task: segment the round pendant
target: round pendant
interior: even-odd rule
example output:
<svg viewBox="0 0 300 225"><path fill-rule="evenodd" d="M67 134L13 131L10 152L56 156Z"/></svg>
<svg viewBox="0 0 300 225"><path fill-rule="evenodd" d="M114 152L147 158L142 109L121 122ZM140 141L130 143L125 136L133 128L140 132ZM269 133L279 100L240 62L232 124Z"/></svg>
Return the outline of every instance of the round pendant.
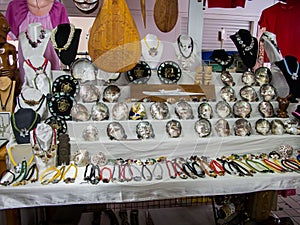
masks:
<svg viewBox="0 0 300 225"><path fill-rule="evenodd" d="M283 135L285 133L285 129L284 124L281 120L277 119L275 119L271 121L271 130L272 134L277 135Z"/></svg>
<svg viewBox="0 0 300 225"><path fill-rule="evenodd" d="M169 137L173 138L177 138L181 135L182 129L182 127L179 121L175 120L171 120L167 122L166 126L166 130L169 136Z"/></svg>
<svg viewBox="0 0 300 225"><path fill-rule="evenodd" d="M92 106L91 113L91 117L93 121L99 121L108 120L109 118L109 109L107 105L101 102L97 102Z"/></svg>
<svg viewBox="0 0 300 225"><path fill-rule="evenodd" d="M230 129L229 124L227 120L220 118L222 119L220 119L216 122L214 127L216 132L219 137L226 137L230 135Z"/></svg>
<svg viewBox="0 0 300 225"><path fill-rule="evenodd" d="M191 106L188 102L184 101L180 101L176 104L175 111L175 112L179 119L185 120L189 119L193 119L194 118L193 111L192 107Z"/></svg>
<svg viewBox="0 0 300 225"><path fill-rule="evenodd" d="M150 107L150 112L152 116L153 119L160 120L168 119L170 117L168 105L164 102L154 102Z"/></svg>
<svg viewBox="0 0 300 225"><path fill-rule="evenodd" d="M258 119L255 124L255 128L257 133L262 135L266 135L270 132L271 128L271 125L269 121L265 119Z"/></svg>
<svg viewBox="0 0 300 225"><path fill-rule="evenodd" d="M195 122L194 128L197 133L198 133L199 137L206 137L210 135L211 131L211 124L209 120L204 118L203 118L199 119L199 120Z"/></svg>
<svg viewBox="0 0 300 225"><path fill-rule="evenodd" d="M202 103L198 106L198 118L200 118L211 119L213 115L213 110L210 104L206 102Z"/></svg>
<svg viewBox="0 0 300 225"><path fill-rule="evenodd" d="M87 127L83 129L83 131L82 136L85 141L97 141L99 138L99 132L97 128L96 127L92 125L88 125Z"/></svg>
<svg viewBox="0 0 300 225"><path fill-rule="evenodd" d="M178 64L172 61L166 61L162 63L161 63L158 68L157 71L158 76L161 82L165 84L176 84L179 80L181 77L181 70Z"/></svg>
<svg viewBox="0 0 300 225"><path fill-rule="evenodd" d="M242 99L243 100L250 102L254 102L258 101L259 98L258 97L256 92L254 88L250 86L245 86L240 89L240 96Z"/></svg>
<svg viewBox="0 0 300 225"><path fill-rule="evenodd" d="M238 136L247 136L251 135L251 129L252 131L251 123L247 120L243 118L236 120L233 126L235 135Z"/></svg>
<svg viewBox="0 0 300 225"><path fill-rule="evenodd" d="M129 81L130 82L136 84L145 84L150 79L151 75L151 69L148 64L144 61L140 61L134 68L128 71L127 72L127 78Z"/></svg>
<svg viewBox="0 0 300 225"><path fill-rule="evenodd" d="M262 86L264 84L269 84L271 82L272 78L272 74L269 68L265 67L261 67L255 70L255 77L256 83L260 86Z"/></svg>
<svg viewBox="0 0 300 225"><path fill-rule="evenodd" d="M113 103L117 102L121 94L120 89L118 86L114 85L110 85L106 87L103 92L103 101L106 102Z"/></svg>
<svg viewBox="0 0 300 225"><path fill-rule="evenodd" d="M93 84L81 84L80 87L79 96L83 103L84 102L89 103L97 101L101 100L100 99L101 94L99 89Z"/></svg>
<svg viewBox="0 0 300 225"><path fill-rule="evenodd" d="M135 103L131 106L131 108L129 114L129 119L132 120L141 120L146 118L146 109L144 105L144 104L137 102Z"/></svg>
<svg viewBox="0 0 300 225"><path fill-rule="evenodd" d="M75 94L78 93L79 87L79 83L77 79L72 76L68 75L61 75L53 82L52 89L52 93L56 93L63 92L68 93L72 96L74 97Z"/></svg>
<svg viewBox="0 0 300 225"><path fill-rule="evenodd" d="M222 81L224 85L229 86L235 86L235 83L233 78L231 74L227 71L223 71L221 74L221 81Z"/></svg>
<svg viewBox="0 0 300 225"><path fill-rule="evenodd" d="M271 103L267 101L264 101L260 102L258 106L258 110L263 117L268 118L273 117L275 116L274 109L272 103Z"/></svg>
<svg viewBox="0 0 300 225"><path fill-rule="evenodd" d="M71 115L71 111L73 104L73 97L68 94L69 93L59 92L61 93L56 93L52 95L48 102L48 106L50 113L54 116L61 117L65 119L66 120L70 120L72 119Z"/></svg>
<svg viewBox="0 0 300 225"><path fill-rule="evenodd" d="M64 119L64 118L59 117L55 116L51 116L45 120L45 123L49 125L54 129L56 130L58 135L61 134L65 134L67 131L67 124L65 120Z"/></svg>
<svg viewBox="0 0 300 225"><path fill-rule="evenodd" d="M219 101L216 105L216 112L219 117L224 118L230 117L231 113L231 108L229 104L225 101Z"/></svg>
<svg viewBox="0 0 300 225"><path fill-rule="evenodd" d="M123 120L127 120L128 119L129 111L127 104L122 102L118 102L120 103L115 103L112 109L112 118L115 120L119 121Z"/></svg>
<svg viewBox="0 0 300 225"><path fill-rule="evenodd" d="M271 101L275 99L276 95L276 89L272 86L274 85L268 84L263 84L260 88L260 94L264 102L265 101Z"/></svg>
<svg viewBox="0 0 300 225"><path fill-rule="evenodd" d="M142 121L138 123L136 127L136 133L138 138L141 139L147 139L154 138L154 133L151 123L150 123L147 121Z"/></svg>
<svg viewBox="0 0 300 225"><path fill-rule="evenodd" d="M111 140L124 140L128 137L127 136L125 132L125 130L122 125L118 122L112 122L108 124L107 129L107 134Z"/></svg>
<svg viewBox="0 0 300 225"><path fill-rule="evenodd" d="M241 78L243 83L245 84L243 85L250 86L251 86L255 84L256 83L256 79L254 73L250 71L247 71L243 73L242 78Z"/></svg>
<svg viewBox="0 0 300 225"><path fill-rule="evenodd" d="M90 114L88 110L85 105L84 105L80 103L77 103L73 105L71 111L72 120L75 121L86 121L90 119Z"/></svg>
<svg viewBox="0 0 300 225"><path fill-rule="evenodd" d="M232 102L236 101L237 98L236 97L235 92L233 88L229 86L225 86L221 88L220 93L221 98L227 102Z"/></svg>
<svg viewBox="0 0 300 225"><path fill-rule="evenodd" d="M158 48L152 47L150 48L149 48L148 52L151 57L153 57L157 56L158 52Z"/></svg>
<svg viewBox="0 0 300 225"><path fill-rule="evenodd" d="M233 108L233 113L235 117L240 118L249 118L252 110L251 104L250 103L243 100L238 100L238 101L234 103Z"/></svg>
<svg viewBox="0 0 300 225"><path fill-rule="evenodd" d="M96 67L93 65L92 61L86 58L78 58L72 63L70 67L71 67L70 71L72 76L82 82L91 81L95 80L96 78L97 72L98 72Z"/></svg>

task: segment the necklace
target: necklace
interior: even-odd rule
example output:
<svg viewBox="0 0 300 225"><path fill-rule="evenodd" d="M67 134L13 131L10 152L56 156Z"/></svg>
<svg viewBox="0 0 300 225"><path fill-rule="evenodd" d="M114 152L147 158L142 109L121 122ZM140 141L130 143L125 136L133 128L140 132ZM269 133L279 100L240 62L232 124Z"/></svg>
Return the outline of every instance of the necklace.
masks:
<svg viewBox="0 0 300 225"><path fill-rule="evenodd" d="M38 105L37 109L34 110L37 112L38 112L43 104L43 103L45 99L45 95L43 94L41 98L38 101L34 100L28 100L24 98L23 93L22 93L18 96L21 96L22 99L24 103L30 106L30 107L34 107L34 106ZM17 102L20 108L22 108L21 104L20 103L19 97L17 98Z"/></svg>
<svg viewBox="0 0 300 225"><path fill-rule="evenodd" d="M9 147L7 150L8 155L10 160L14 167L18 166L18 164L15 160L13 156L12 151L13 147ZM30 158L27 163L27 166L30 166L34 159L34 155L31 155Z"/></svg>
<svg viewBox="0 0 300 225"><path fill-rule="evenodd" d="M31 48L36 48L38 45L39 44L41 43L41 40L45 38L45 33L46 33L44 29L42 28L40 31L39 39L40 37L40 39L35 40L37 41L32 41L28 33L28 30L25 31L25 35L28 41L28 43L33 47Z"/></svg>
<svg viewBox="0 0 300 225"><path fill-rule="evenodd" d="M181 34L177 39L177 42L179 50L181 55L186 59L190 58L193 52L194 48L194 43L192 38L190 37L188 37L190 41L188 45L181 42L181 36L182 38ZM183 50L185 51L189 50L188 55L184 54Z"/></svg>
<svg viewBox="0 0 300 225"><path fill-rule="evenodd" d="M51 41L53 45L54 48L59 51L59 55L62 50L66 50L70 47L72 40L74 36L75 30L75 26L72 24L68 24L70 25L70 29L69 36L67 40L67 41L64 46L60 47L58 47L58 45L56 41L56 36L58 29L58 27L54 28L51 34Z"/></svg>
<svg viewBox="0 0 300 225"><path fill-rule="evenodd" d="M25 128L21 128L21 129L17 127L15 118L15 114L12 114L12 120L14 129L18 132L19 132L20 136L25 138L25 137L29 135L29 133L35 125L37 121L38 117L39 114L37 113L35 113L35 117L33 121L29 127L30 128L23 127Z"/></svg>
<svg viewBox="0 0 300 225"><path fill-rule="evenodd" d="M290 70L285 58L284 57L284 62L286 69L288 73L291 77L293 80L297 80L298 79L299 67L299 63L297 60L297 67L296 72L293 72L293 74Z"/></svg>
<svg viewBox="0 0 300 225"><path fill-rule="evenodd" d="M33 131L33 137L34 145L33 149L34 155L35 155L40 158L41 158L44 163L49 161L49 160L55 156L57 147L56 136L56 130L54 129L52 129L51 138L51 142L47 149L43 149L43 148L41 145L41 143L37 135L36 134L36 127Z"/></svg>
<svg viewBox="0 0 300 225"><path fill-rule="evenodd" d="M254 54L249 50L252 50L254 46L255 42L253 37L251 37L251 42L249 46L246 45L239 34L237 33L236 32L235 36L238 43L243 50L243 53L245 56L246 52L249 52L251 56L252 55Z"/></svg>
<svg viewBox="0 0 300 225"><path fill-rule="evenodd" d="M157 37L157 45L154 47L150 47L146 39L146 35L144 38L144 40L145 44L148 50L149 55L153 57L157 56L158 52L158 48L160 44L160 41Z"/></svg>
<svg viewBox="0 0 300 225"><path fill-rule="evenodd" d="M2 99L2 95L0 92L0 102L2 111L5 111L6 109L6 108L8 101L10 98L13 85L12 84L12 80L9 85L5 90L0 90L3 91L7 90L8 87L9 89L8 95L7 97L4 103L3 105Z"/></svg>
<svg viewBox="0 0 300 225"><path fill-rule="evenodd" d="M280 50L277 44L274 39L270 36L268 35L264 32L262 35L262 36L267 38L267 40L271 42L271 44L275 47L278 52L280 52Z"/></svg>
<svg viewBox="0 0 300 225"><path fill-rule="evenodd" d="M34 79L34 84L36 89L39 89L37 85L36 80L38 76L38 75L43 74L46 76L48 82L49 88L50 91L51 89L51 83L50 79L47 75L46 70L48 62L48 59L45 58L43 64L41 66L37 67L36 67L31 63L30 59L25 60L26 64L31 68L33 69L36 75Z"/></svg>

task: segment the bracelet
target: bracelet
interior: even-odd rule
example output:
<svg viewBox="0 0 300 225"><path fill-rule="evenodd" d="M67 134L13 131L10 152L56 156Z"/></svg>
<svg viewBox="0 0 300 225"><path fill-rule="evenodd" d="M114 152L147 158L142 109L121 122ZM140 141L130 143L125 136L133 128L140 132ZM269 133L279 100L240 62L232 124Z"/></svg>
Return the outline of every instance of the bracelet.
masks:
<svg viewBox="0 0 300 225"><path fill-rule="evenodd" d="M143 179L145 179L147 181L151 181L152 179L152 174L150 170L145 163L144 165L143 163L141 172ZM148 175L149 176L145 176L145 171L147 171Z"/></svg>
<svg viewBox="0 0 300 225"><path fill-rule="evenodd" d="M202 159L199 160L200 166L203 170L205 173L207 175L211 177L216 178L217 176L215 172L213 171L209 165L209 164L206 160Z"/></svg>
<svg viewBox="0 0 300 225"><path fill-rule="evenodd" d="M124 164L122 165L121 166L121 177L120 181L122 182L126 181L128 182L132 180L133 178L133 174L129 164ZM126 167L128 172L129 172L129 176L126 176Z"/></svg>
<svg viewBox="0 0 300 225"><path fill-rule="evenodd" d="M171 163L174 165L174 168L179 177L183 179L187 179L188 177L188 176L183 169L178 163L174 161L174 162ZM177 168L180 170L179 172L177 169Z"/></svg>
<svg viewBox="0 0 300 225"><path fill-rule="evenodd" d="M178 173L174 165L173 166L173 162L169 160L165 160L166 165L168 172L168 174L171 179L175 179L177 177ZM171 174L171 170L169 166L169 164L170 164L173 170L174 174L174 175Z"/></svg>
<svg viewBox="0 0 300 225"><path fill-rule="evenodd" d="M78 172L78 168L75 164L71 163L63 173L62 178L65 183L74 183L77 177ZM70 167L74 167L75 171L74 170L74 175L73 177L69 177L65 178L65 176L69 171L72 168Z"/></svg>
<svg viewBox="0 0 300 225"><path fill-rule="evenodd" d="M65 166L64 165L59 168L60 173L59 176L58 176L51 182L54 184L58 183L63 179L63 175L65 171Z"/></svg>
<svg viewBox="0 0 300 225"><path fill-rule="evenodd" d="M37 181L38 181L38 169L35 163L33 164L32 164L28 170L26 175L25 178L26 181L31 181L33 183ZM36 172L36 174L35 178L32 178L35 172Z"/></svg>
<svg viewBox="0 0 300 225"><path fill-rule="evenodd" d="M90 182L91 178L93 174L93 165L91 164L87 164L85 168L84 177L84 181L89 182Z"/></svg>
<svg viewBox="0 0 300 225"><path fill-rule="evenodd" d="M193 179L196 179L197 177L195 173L196 173L196 172L192 166L191 166L189 162L186 161L186 162L182 164L182 168L183 170L188 176L189 177ZM190 172L187 171L186 167L188 168Z"/></svg>
<svg viewBox="0 0 300 225"><path fill-rule="evenodd" d="M156 162L153 168L152 173L154 177L154 179L158 180L162 180L163 178L163 170L162 166L160 162ZM156 171L158 167L160 171L160 172L161 173L156 175Z"/></svg>
<svg viewBox="0 0 300 225"><path fill-rule="evenodd" d="M266 158L264 158L263 161L267 167L271 167L273 169L277 172L284 172L286 171L283 167L279 165L274 162L271 161Z"/></svg>
<svg viewBox="0 0 300 225"><path fill-rule="evenodd" d="M132 176L134 181L141 181L142 179L141 173L142 175L142 173L139 168L134 165L132 165L131 163L130 168L132 172ZM140 175L134 175L134 173L132 169L133 169Z"/></svg>
<svg viewBox="0 0 300 225"><path fill-rule="evenodd" d="M211 160L209 164L210 168L218 175L221 176L225 175L225 171L221 164L217 161L215 160Z"/></svg>
<svg viewBox="0 0 300 225"><path fill-rule="evenodd" d="M114 164L113 168L112 177L111 181L114 183L115 183L119 181L120 181L121 177L121 166L117 164ZM116 167L118 167L118 175L116 179L115 175L116 171Z"/></svg>
<svg viewBox="0 0 300 225"><path fill-rule="evenodd" d="M60 171L57 167L53 166L51 167L50 167L44 170L41 175L40 180L41 184L45 185L50 183L52 182L60 176ZM52 173L55 173L51 178L47 179L46 180L47 176L48 176L52 174Z"/></svg>
<svg viewBox="0 0 300 225"><path fill-rule="evenodd" d="M14 182L15 178L15 174L10 170L6 170L2 172L0 176L0 185L7 186L8 186ZM11 180L7 180L3 181L2 180L7 173L10 173L12 175L12 179Z"/></svg>
<svg viewBox="0 0 300 225"><path fill-rule="evenodd" d="M26 184L26 181L25 179L27 174L27 164L26 160L23 160L21 163L21 169L17 177L15 177L13 186L23 185ZM24 180L25 182L23 182Z"/></svg>
<svg viewBox="0 0 300 225"><path fill-rule="evenodd" d="M300 165L295 162L294 160L288 159L282 159L281 162L282 165L286 168L292 169L291 170L296 172L300 172Z"/></svg>
<svg viewBox="0 0 300 225"><path fill-rule="evenodd" d="M253 176L253 174L248 170L240 164L238 163L234 160L233 160L229 162L229 167L233 166L238 172L239 176Z"/></svg>
<svg viewBox="0 0 300 225"><path fill-rule="evenodd" d="M96 165L92 164L92 168L91 173L90 180L89 180L91 184L95 185L99 183L101 178L100 175L100 169L98 165Z"/></svg>
<svg viewBox="0 0 300 225"><path fill-rule="evenodd" d="M102 169L101 167L100 173L100 177L103 183L109 183L112 177L112 172L110 168L106 166L105 165ZM109 176L108 178L103 175L105 170L107 170L109 172Z"/></svg>
<svg viewBox="0 0 300 225"><path fill-rule="evenodd" d="M201 178L204 178L205 176L205 172L199 164L195 161L193 162L192 163L192 167L195 172L195 175ZM196 169L198 168L199 170Z"/></svg>
<svg viewBox="0 0 300 225"><path fill-rule="evenodd" d="M274 173L274 171L270 169L266 166L260 162L258 161L246 158L245 161L248 166L257 172L262 173L266 173L271 172L269 173ZM255 164L255 168L254 166Z"/></svg>

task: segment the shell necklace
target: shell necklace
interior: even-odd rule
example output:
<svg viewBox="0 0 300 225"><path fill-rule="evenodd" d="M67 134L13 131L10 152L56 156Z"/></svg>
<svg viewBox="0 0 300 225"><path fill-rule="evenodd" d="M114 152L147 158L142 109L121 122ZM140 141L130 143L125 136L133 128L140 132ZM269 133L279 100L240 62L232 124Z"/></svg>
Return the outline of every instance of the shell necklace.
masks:
<svg viewBox="0 0 300 225"><path fill-rule="evenodd" d="M66 50L69 48L73 39L75 31L75 26L72 24L68 24L70 25L70 29L69 36L67 40L67 41L64 46L60 47L59 48L56 42L56 36L58 29L58 27L55 27L52 32L51 35L51 41L53 45L54 49L58 50L60 55L60 53L61 51Z"/></svg>
<svg viewBox="0 0 300 225"><path fill-rule="evenodd" d="M36 40L36 41L31 40L31 39L28 33L28 30L25 31L25 35L28 41L28 43L33 47L31 48L35 48L39 45L37 44L40 44L43 38L44 39L45 37L45 33L46 33L44 29L42 28L40 31L40 33L39 38L41 38Z"/></svg>

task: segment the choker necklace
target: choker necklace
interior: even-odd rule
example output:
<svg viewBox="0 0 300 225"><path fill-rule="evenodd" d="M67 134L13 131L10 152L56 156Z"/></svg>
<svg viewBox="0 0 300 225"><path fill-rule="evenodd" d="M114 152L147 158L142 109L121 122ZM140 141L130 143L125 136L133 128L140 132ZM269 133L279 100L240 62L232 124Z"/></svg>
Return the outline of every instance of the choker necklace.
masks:
<svg viewBox="0 0 300 225"><path fill-rule="evenodd" d="M237 32L235 35L237 41L241 48L243 48L243 53L245 56L246 52L248 52L251 54L249 55L253 55L253 53L248 51L252 50L253 49L255 42L253 37L251 37L251 42L249 46L246 45L243 41L241 37Z"/></svg>
<svg viewBox="0 0 300 225"><path fill-rule="evenodd" d="M299 63L297 60L297 67L296 72L293 72L293 74L290 70L285 58L283 60L287 71L289 75L290 75L293 80L297 80L298 79L299 67Z"/></svg>
<svg viewBox="0 0 300 225"><path fill-rule="evenodd" d="M8 95L3 105L2 99L2 95L0 92L0 100L1 108L4 112L6 109L6 108L9 98L10 98L13 85L12 86L13 82L14 81L11 81L8 87L4 90L0 90L3 91L7 90L7 89L9 86L9 90Z"/></svg>
<svg viewBox="0 0 300 225"><path fill-rule="evenodd" d="M33 149L34 155L35 155L40 158L41 158L44 163L49 161L49 160L55 156L57 147L56 138L56 133L55 129L52 129L51 140L51 142L48 148L47 149L43 149L43 147L42 147L39 139L36 134L36 127L33 131L33 138L34 144Z"/></svg>
<svg viewBox="0 0 300 225"><path fill-rule="evenodd" d="M160 41L157 37L157 45L154 47L150 47L146 39L146 35L144 38L144 40L145 44L148 50L149 55L153 57L157 56L158 52L158 48L160 44Z"/></svg>
<svg viewBox="0 0 300 225"><path fill-rule="evenodd" d="M183 57L187 59L190 58L193 52L194 48L194 43L192 38L190 36L189 38L190 42L187 46L186 43L184 46L183 44L180 39L181 39L182 36L181 35L177 38L177 42L180 53ZM189 51L188 55L185 55L183 51L181 50L189 50Z"/></svg>
<svg viewBox="0 0 300 225"><path fill-rule="evenodd" d="M70 31L69 36L67 40L67 41L64 46L60 47L59 48L56 42L56 38L55 37L58 30L58 27L54 28L54 29L51 34L51 41L53 45L54 49L58 50L60 55L60 53L61 51L66 50L69 48L73 39L75 31L75 26L73 24L69 24L70 26Z"/></svg>
<svg viewBox="0 0 300 225"><path fill-rule="evenodd" d="M45 38L45 33L46 33L44 29L42 28L40 31L39 39L40 38L39 40L38 38L36 42L31 40L31 39L28 33L28 29L26 32L25 30L25 35L30 45L34 48L36 48L38 45L39 44L41 43L41 40Z"/></svg>
<svg viewBox="0 0 300 225"><path fill-rule="evenodd" d="M29 135L29 133L35 125L37 121L38 117L39 114L37 113L35 113L35 117L32 123L29 128L23 127L25 128L21 128L21 129L17 127L14 112L12 115L12 120L14 129L19 132L20 136L25 138L25 137Z"/></svg>
<svg viewBox="0 0 300 225"><path fill-rule="evenodd" d="M43 64L39 67L35 67L31 62L29 59L25 60L26 64L31 68L33 69L36 75L34 79L34 84L36 89L38 89L36 82L36 80L38 76L38 75L43 74L45 75L48 81L49 86L49 90L51 90L51 83L50 79L47 75L46 70L48 62L48 59L45 58Z"/></svg>
<svg viewBox="0 0 300 225"><path fill-rule="evenodd" d="M218 58L213 58L213 60L222 66L225 66L232 65L234 57L233 59L233 56L229 55L228 56L228 57L226 61L222 60Z"/></svg>

